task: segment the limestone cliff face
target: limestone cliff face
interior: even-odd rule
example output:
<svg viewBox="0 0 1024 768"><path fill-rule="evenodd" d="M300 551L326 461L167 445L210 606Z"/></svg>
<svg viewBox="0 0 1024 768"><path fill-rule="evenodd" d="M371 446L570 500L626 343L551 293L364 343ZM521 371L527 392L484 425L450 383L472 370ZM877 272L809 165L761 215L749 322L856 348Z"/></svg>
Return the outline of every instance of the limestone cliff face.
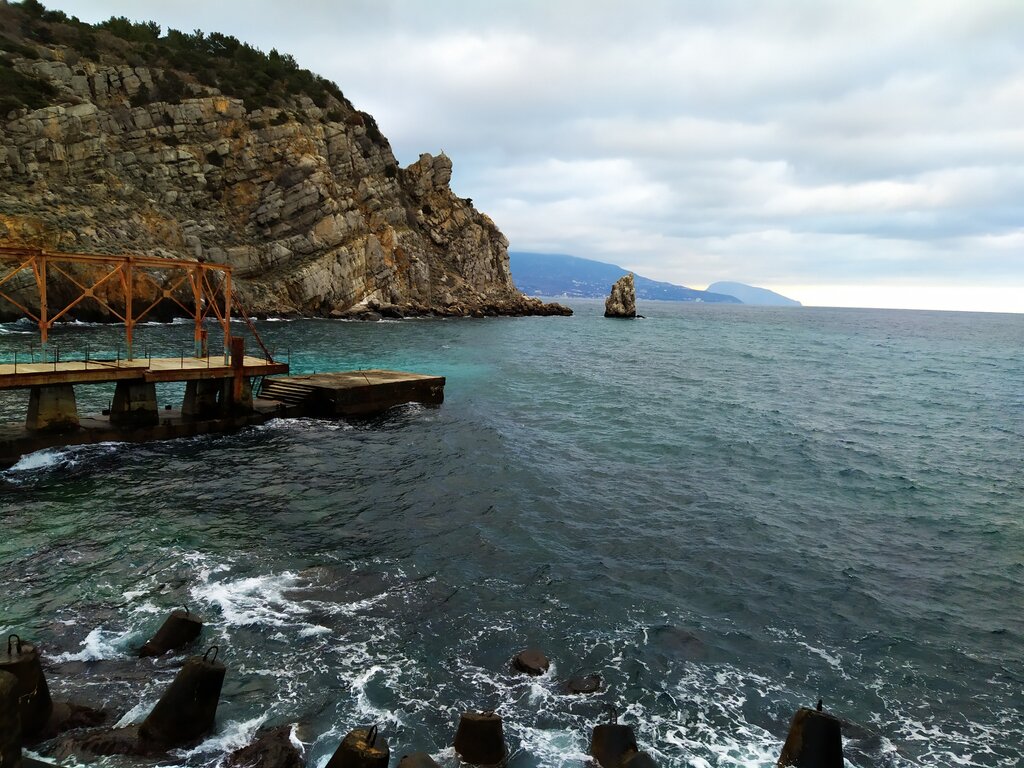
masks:
<svg viewBox="0 0 1024 768"><path fill-rule="evenodd" d="M51 83L57 93L50 106L0 115L0 244L31 244L64 251L120 253L132 252L200 259L233 265L236 289L251 310L258 313L349 314L365 307L398 306L402 313L481 314L561 313L561 308L524 297L514 288L509 269L506 239L491 220L450 190L452 164L448 156L425 154L407 168L401 168L372 118L333 96L323 109L301 95L289 107L247 111L242 101L188 79L180 104L149 100L167 74L159 69L95 63L84 59L66 63L63 49L38 46L39 60L7 55L16 72ZM0 318L17 315L0 305Z"/></svg>

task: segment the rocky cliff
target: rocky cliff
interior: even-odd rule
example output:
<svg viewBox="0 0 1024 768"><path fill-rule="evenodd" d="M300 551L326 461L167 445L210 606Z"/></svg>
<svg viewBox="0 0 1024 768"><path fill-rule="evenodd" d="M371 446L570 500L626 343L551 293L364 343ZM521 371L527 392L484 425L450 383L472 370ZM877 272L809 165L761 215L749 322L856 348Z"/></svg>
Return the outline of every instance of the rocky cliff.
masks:
<svg viewBox="0 0 1024 768"><path fill-rule="evenodd" d="M511 280L506 239L491 219L449 188L453 164L447 156L426 154L402 169L372 117L355 109L335 86L315 99L303 94L287 94L274 106L257 106L203 82L188 71L142 65L135 49L100 30L89 31L107 42L93 60L71 46L32 39L59 37L60 25L26 19L22 7L0 3L0 75L45 97L45 105L1 110L0 119L0 244L39 245L53 250L112 253L131 252L190 258L231 264L237 293L254 313L355 315L375 309L392 314L562 314L563 308L520 295ZM0 305L0 318L17 315Z"/></svg>

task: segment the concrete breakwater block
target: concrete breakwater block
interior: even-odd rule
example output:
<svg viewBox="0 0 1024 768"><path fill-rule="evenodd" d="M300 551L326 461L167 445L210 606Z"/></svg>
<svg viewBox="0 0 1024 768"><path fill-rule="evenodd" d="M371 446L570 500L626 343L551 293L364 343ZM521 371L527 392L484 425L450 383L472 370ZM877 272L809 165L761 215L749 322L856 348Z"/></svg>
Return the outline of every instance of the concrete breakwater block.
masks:
<svg viewBox="0 0 1024 768"><path fill-rule="evenodd" d="M821 704L819 700L818 709L802 708L797 711L792 720L787 738L777 763L777 767L794 766L801 768L844 768L842 740L842 724L838 718L821 710Z"/></svg>
<svg viewBox="0 0 1024 768"><path fill-rule="evenodd" d="M40 661L40 654L35 645L22 641L18 635L12 634L7 638L6 648L0 651L0 671L10 673L17 681L17 693L21 732L26 741L46 732L53 709L53 705Z"/></svg>
<svg viewBox="0 0 1024 768"><path fill-rule="evenodd" d="M504 739L502 718L491 710L480 713L468 712L461 715L454 741L454 749L464 761L477 765L498 765L506 759L507 751Z"/></svg>
<svg viewBox="0 0 1024 768"><path fill-rule="evenodd" d="M18 690L19 686L18 679L11 673L4 671L0 671L0 767L5 768L18 768L21 764L21 731L19 709Z"/></svg>
<svg viewBox="0 0 1024 768"><path fill-rule="evenodd" d="M193 656L188 659L145 720L140 725L94 732L67 741L60 748L67 754L86 753L96 755L134 755L147 756L158 755L171 749L194 745L213 730L220 695L226 673L226 666L217 660L218 646L213 646L202 656Z"/></svg>
<svg viewBox="0 0 1024 768"><path fill-rule="evenodd" d="M177 650L186 646L198 638L202 631L203 623L199 617L190 613L186 607L172 611L154 636L147 641L139 650L139 657L147 657L158 656L173 650Z"/></svg>
<svg viewBox="0 0 1024 768"><path fill-rule="evenodd" d="M354 729L347 734L328 763L326 768L388 768L390 757L390 750L386 740L378 735L378 727Z"/></svg>
<svg viewBox="0 0 1024 768"><path fill-rule="evenodd" d="M528 648L515 655L512 660L512 666L517 670L533 676L538 676L542 675L548 671L550 667L550 662L546 655L540 649L534 648Z"/></svg>
<svg viewBox="0 0 1024 768"><path fill-rule="evenodd" d="M621 768L657 768L657 764L649 754L645 752L634 752L626 756L620 764Z"/></svg>
<svg viewBox="0 0 1024 768"><path fill-rule="evenodd" d="M589 754L604 768L618 768L624 760L640 750L632 727L617 723L617 716L613 722L599 725L593 728Z"/></svg>
<svg viewBox="0 0 1024 768"><path fill-rule="evenodd" d="M52 700L42 668L40 653L35 645L22 641L18 635L13 634L8 637L6 651L0 650L0 671L7 673L16 680L16 696L21 744L32 744L51 738L67 730L101 725L107 714L101 710L70 702Z"/></svg>
<svg viewBox="0 0 1024 768"><path fill-rule="evenodd" d="M188 659L157 704L140 726L140 738L152 746L167 749L193 743L213 729L220 695L226 673L225 665L217 661L218 647L213 645L203 656L195 656Z"/></svg>

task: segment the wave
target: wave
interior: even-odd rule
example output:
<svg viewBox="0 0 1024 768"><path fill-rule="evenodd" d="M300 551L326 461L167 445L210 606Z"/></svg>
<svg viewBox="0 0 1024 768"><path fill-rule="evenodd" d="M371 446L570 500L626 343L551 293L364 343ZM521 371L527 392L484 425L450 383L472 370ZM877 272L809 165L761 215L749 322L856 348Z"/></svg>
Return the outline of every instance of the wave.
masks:
<svg viewBox="0 0 1024 768"><path fill-rule="evenodd" d="M126 651L125 646L128 640L137 636L134 631L119 632L106 630L101 626L91 630L82 642L82 649L75 653L68 652L55 655L51 658L57 662L109 660L119 658L126 658L130 656Z"/></svg>
<svg viewBox="0 0 1024 768"><path fill-rule="evenodd" d="M99 458L113 454L122 449L125 443L109 441L87 445L45 449L27 454L21 457L17 463L0 473L0 477L15 484L26 481L31 476L57 471L89 466Z"/></svg>

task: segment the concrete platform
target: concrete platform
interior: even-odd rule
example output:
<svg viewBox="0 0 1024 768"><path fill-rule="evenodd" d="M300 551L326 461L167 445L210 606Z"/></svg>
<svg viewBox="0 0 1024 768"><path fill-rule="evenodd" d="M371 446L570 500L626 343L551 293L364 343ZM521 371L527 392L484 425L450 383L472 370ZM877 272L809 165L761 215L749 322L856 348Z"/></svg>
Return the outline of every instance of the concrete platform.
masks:
<svg viewBox="0 0 1024 768"><path fill-rule="evenodd" d="M264 382L260 398L280 401L298 415L327 418L367 417L381 413L397 405L413 402L434 406L442 405L446 378L407 372L376 369L365 370L267 378Z"/></svg>

